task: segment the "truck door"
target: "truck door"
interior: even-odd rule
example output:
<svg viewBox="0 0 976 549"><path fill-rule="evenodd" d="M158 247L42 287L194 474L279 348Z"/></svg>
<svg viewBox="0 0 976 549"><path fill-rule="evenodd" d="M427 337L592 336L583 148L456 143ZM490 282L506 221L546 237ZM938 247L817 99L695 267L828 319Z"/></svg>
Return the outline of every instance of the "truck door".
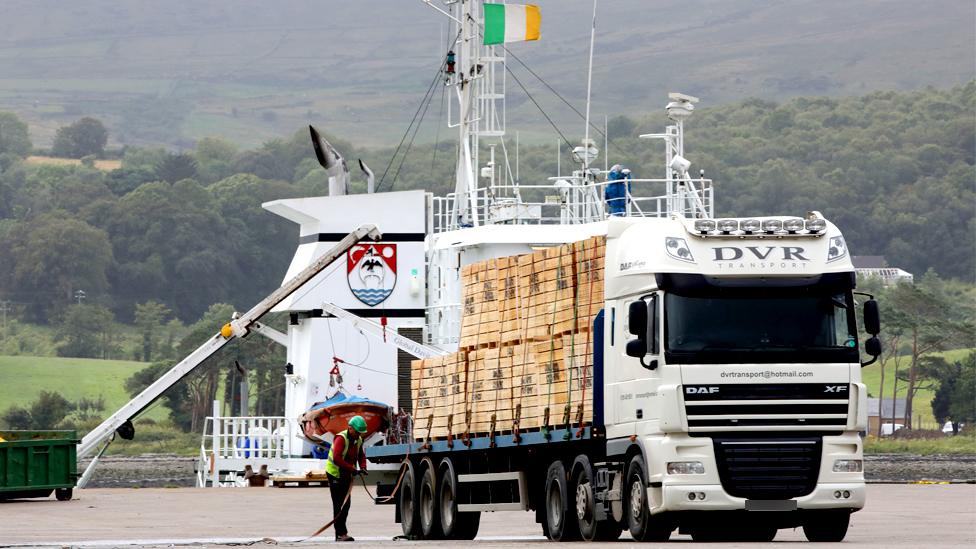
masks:
<svg viewBox="0 0 976 549"><path fill-rule="evenodd" d="M612 438L635 435L636 423L657 416L650 399L658 383L656 372L657 365L661 364L660 325L660 303L655 293L617 301L611 309L608 333L612 333L606 344L607 364L605 368L606 389L605 409L608 436Z"/></svg>

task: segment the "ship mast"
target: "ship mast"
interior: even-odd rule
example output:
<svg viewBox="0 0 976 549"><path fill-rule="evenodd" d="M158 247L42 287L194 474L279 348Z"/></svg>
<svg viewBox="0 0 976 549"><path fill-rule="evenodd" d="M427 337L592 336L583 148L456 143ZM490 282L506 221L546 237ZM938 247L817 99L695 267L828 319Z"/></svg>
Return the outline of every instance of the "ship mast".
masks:
<svg viewBox="0 0 976 549"><path fill-rule="evenodd" d="M459 227L476 226L485 223L478 213L485 209L485 195L479 191L479 146L481 137L502 138L505 133L505 55L503 46L483 46L483 0L445 0L447 10L435 5L434 0L421 0L426 4L450 19L456 39L452 47L455 58L455 72L447 74L445 85L453 87L452 100L449 107L449 127L457 128L459 140L458 159L455 177L455 198L453 220Z"/></svg>

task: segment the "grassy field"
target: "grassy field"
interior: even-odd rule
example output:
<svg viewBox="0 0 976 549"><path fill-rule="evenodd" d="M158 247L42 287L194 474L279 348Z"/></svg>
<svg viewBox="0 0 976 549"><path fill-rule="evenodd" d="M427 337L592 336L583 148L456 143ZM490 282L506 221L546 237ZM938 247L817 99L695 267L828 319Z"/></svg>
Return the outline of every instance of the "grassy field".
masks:
<svg viewBox="0 0 976 549"><path fill-rule="evenodd" d="M921 421L921 427L930 429L942 427L937 425L932 413L931 402L935 392L931 390L920 390L917 394L913 403L913 415ZM867 384L869 392L872 397L879 397L881 371L880 364L876 363L862 369L862 380ZM894 365L889 362L885 372L884 398L891 400L894 375ZM945 357L949 362L960 361L972 350L966 349L957 349L938 354ZM902 398L906 396L907 388L907 383L899 382L898 387L897 397ZM910 364L910 357L902 357L899 371L906 371Z"/></svg>
<svg viewBox="0 0 976 549"><path fill-rule="evenodd" d="M976 454L976 435L971 430L969 434L928 440L924 439L880 439L870 436L866 439L864 448L865 452L870 454L887 453L905 453L922 455L945 454Z"/></svg>
<svg viewBox="0 0 976 549"><path fill-rule="evenodd" d="M58 392L72 402L82 397L93 398L104 397L106 406L105 414L109 414L127 402L129 397L124 388L125 379L147 365L141 362L68 358L12 356L0 356L0 413L13 405L25 406L35 400L42 390ZM153 409L145 416L155 419L165 419L168 410L160 406Z"/></svg>
<svg viewBox="0 0 976 549"><path fill-rule="evenodd" d="M30 156L26 158L26 164L41 165L54 165L58 166L73 165L81 165L81 160L77 159L41 156ZM104 171L111 171L121 168L121 160L95 160L94 164L95 168Z"/></svg>

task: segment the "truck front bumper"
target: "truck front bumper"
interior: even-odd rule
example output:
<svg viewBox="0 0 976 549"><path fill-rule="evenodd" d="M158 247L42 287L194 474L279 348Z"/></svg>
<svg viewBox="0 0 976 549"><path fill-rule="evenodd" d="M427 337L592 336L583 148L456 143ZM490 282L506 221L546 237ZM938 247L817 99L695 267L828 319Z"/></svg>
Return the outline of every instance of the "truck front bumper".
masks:
<svg viewBox="0 0 976 549"><path fill-rule="evenodd" d="M747 498L732 496L723 487L715 455L712 438L706 437L693 437L683 434L670 434L666 436L650 436L643 439L650 472L647 494L652 514L674 511L730 511L747 509ZM822 437L822 450L816 484L809 494L790 498L797 510L836 509L862 509L867 501L863 472L835 472L833 467L837 459L863 459L861 440L856 432ZM702 464L705 472L698 474L668 474L667 463L672 461L696 461ZM792 504L783 503L780 508L791 508Z"/></svg>
<svg viewBox="0 0 976 549"><path fill-rule="evenodd" d="M699 485L681 484L679 485L665 485L661 488L649 488L649 501L654 501L653 491L660 490L662 502L661 510L679 511L746 510L746 499L734 497L727 494L720 484L705 484ZM794 498L797 509L834 509L841 508L860 509L865 505L866 491L864 483L823 483L817 485L813 492L805 496ZM704 499L700 498L703 493Z"/></svg>

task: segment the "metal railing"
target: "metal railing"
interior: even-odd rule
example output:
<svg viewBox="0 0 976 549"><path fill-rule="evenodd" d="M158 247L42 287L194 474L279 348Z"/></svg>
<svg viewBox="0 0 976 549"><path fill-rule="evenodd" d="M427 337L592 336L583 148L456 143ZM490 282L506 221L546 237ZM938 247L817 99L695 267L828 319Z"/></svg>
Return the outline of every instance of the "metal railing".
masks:
<svg viewBox="0 0 976 549"><path fill-rule="evenodd" d="M607 219L610 215L605 197L606 186L624 181L605 181L582 184L576 178L555 178L553 183L542 185L499 185L479 188L474 194L474 207L470 217L483 224L547 225L591 223ZM673 214L692 218L713 216L713 188L711 179L668 180L664 179L633 179L629 181L631 191L625 196L625 209L619 215L631 217L668 217ZM462 228L458 219L454 218L458 197L454 192L442 197L431 197L433 230L437 233Z"/></svg>
<svg viewBox="0 0 976 549"><path fill-rule="evenodd" d="M459 335L461 331L460 314L461 307L460 303L430 305L426 308L428 329L427 336L427 344L438 346L453 346L459 344Z"/></svg>
<svg viewBox="0 0 976 549"><path fill-rule="evenodd" d="M268 465L269 470L284 469L292 455L291 442L298 429L297 420L279 416L267 416L233 417L211 416L206 418L200 448L200 462L197 472L197 486L237 485L237 475L249 464L256 469L263 464ZM221 478L222 475L232 474L232 478Z"/></svg>

